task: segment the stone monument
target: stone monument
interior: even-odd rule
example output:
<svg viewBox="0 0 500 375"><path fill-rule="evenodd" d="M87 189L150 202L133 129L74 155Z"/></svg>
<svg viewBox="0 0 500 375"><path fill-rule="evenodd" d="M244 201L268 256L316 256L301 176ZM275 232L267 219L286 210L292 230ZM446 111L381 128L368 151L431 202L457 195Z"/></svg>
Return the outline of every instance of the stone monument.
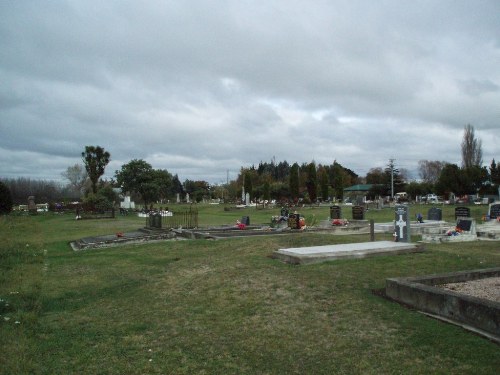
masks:
<svg viewBox="0 0 500 375"><path fill-rule="evenodd" d="M409 209L407 205L396 205L395 210L394 233L395 241L400 242L407 242L407 243L411 242L411 237Z"/></svg>

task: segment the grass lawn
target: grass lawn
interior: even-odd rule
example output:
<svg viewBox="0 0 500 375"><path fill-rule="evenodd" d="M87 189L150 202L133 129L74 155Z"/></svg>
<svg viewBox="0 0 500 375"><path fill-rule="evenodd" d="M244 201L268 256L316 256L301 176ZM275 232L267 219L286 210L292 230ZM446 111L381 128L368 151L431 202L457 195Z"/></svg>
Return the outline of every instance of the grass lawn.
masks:
<svg viewBox="0 0 500 375"><path fill-rule="evenodd" d="M136 229L146 222L134 216L75 222L73 215L47 215L0 217L0 374L469 374L497 374L500 367L500 346L460 328L437 321L371 294L372 289L383 288L387 277L412 276L500 266L500 246L499 242L481 242L427 245L425 253L336 261L305 266L290 266L268 257L277 248L368 241L368 235L344 236L304 233L300 235L219 240L182 240L73 252L67 242L83 237ZM224 211L222 207L204 206L199 208L201 225L233 223L244 215L251 216L251 223L268 223L280 210ZM368 211L367 217L379 222L392 220L393 210ZM328 207L299 211L307 217L323 220L328 216ZM453 211L445 207L444 218L452 221ZM471 207L474 215L482 215L486 209Z"/></svg>

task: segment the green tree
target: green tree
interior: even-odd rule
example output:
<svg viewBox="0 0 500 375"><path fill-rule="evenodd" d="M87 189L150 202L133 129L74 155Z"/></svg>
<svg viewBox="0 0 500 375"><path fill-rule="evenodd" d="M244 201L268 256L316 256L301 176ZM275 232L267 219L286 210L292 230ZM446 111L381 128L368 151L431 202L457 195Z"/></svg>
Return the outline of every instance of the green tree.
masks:
<svg viewBox="0 0 500 375"><path fill-rule="evenodd" d="M307 175L306 186L311 203L313 203L317 201L317 190L318 186L317 175L316 166L315 162L312 162L307 165Z"/></svg>
<svg viewBox="0 0 500 375"><path fill-rule="evenodd" d="M490 170L490 180L492 184L499 185L500 183L500 162L498 163L495 162L495 159L493 159L489 168Z"/></svg>
<svg viewBox="0 0 500 375"><path fill-rule="evenodd" d="M98 146L86 146L85 151L81 154L86 170L91 181L93 194L97 194L97 184L99 179L104 173L106 167L110 160L110 153L106 151L102 147Z"/></svg>
<svg viewBox="0 0 500 375"><path fill-rule="evenodd" d="M321 197L323 201L327 201L329 197L329 187L328 174L325 168L321 167L319 170L319 184L321 193Z"/></svg>
<svg viewBox="0 0 500 375"><path fill-rule="evenodd" d="M444 195L445 197L452 193L459 195L465 194L466 192L463 188L462 180L463 180L462 170L455 164L447 164L443 168L436 184L436 190L439 195Z"/></svg>
<svg viewBox="0 0 500 375"><path fill-rule="evenodd" d="M299 197L300 190L299 183L299 166L296 162L291 166L289 179L290 193L292 200L297 201Z"/></svg>
<svg viewBox="0 0 500 375"><path fill-rule="evenodd" d="M248 193L251 199L253 195L253 190L252 175L251 171L246 170L244 174L244 185L245 193Z"/></svg>
<svg viewBox="0 0 500 375"><path fill-rule="evenodd" d="M130 192L134 192L139 194L143 200L145 206L159 198L160 190L160 185L155 179L155 172L150 164L141 159L135 159L122 166L121 170L115 172L115 176L117 184L121 189L123 193Z"/></svg>
<svg viewBox="0 0 500 375"><path fill-rule="evenodd" d="M0 214L3 214L8 213L12 211L13 203L12 196L10 190L7 186L7 185L0 181Z"/></svg>

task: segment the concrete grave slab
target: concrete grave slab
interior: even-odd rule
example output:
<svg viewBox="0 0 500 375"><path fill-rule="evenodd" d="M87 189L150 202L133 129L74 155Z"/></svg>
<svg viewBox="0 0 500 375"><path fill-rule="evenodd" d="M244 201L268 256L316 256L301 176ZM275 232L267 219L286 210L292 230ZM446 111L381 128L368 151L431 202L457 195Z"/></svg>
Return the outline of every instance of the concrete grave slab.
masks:
<svg viewBox="0 0 500 375"><path fill-rule="evenodd" d="M352 258L360 258L378 255L392 255L408 253L420 252L424 251L423 247L416 244L385 241L377 241L375 242L353 243L347 244L331 245L308 247L279 249L272 254L273 258L278 259L284 262L294 264L308 264L341 259Z"/></svg>

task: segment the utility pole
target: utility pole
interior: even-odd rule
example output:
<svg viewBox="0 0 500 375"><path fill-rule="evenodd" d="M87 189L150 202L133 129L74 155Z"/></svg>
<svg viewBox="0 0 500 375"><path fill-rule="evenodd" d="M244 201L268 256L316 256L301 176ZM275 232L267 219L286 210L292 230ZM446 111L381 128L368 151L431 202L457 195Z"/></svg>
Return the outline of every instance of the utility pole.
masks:
<svg viewBox="0 0 500 375"><path fill-rule="evenodd" d="M395 159L392 158L388 160L390 161L389 166L391 170L391 200L394 200L394 163Z"/></svg>

